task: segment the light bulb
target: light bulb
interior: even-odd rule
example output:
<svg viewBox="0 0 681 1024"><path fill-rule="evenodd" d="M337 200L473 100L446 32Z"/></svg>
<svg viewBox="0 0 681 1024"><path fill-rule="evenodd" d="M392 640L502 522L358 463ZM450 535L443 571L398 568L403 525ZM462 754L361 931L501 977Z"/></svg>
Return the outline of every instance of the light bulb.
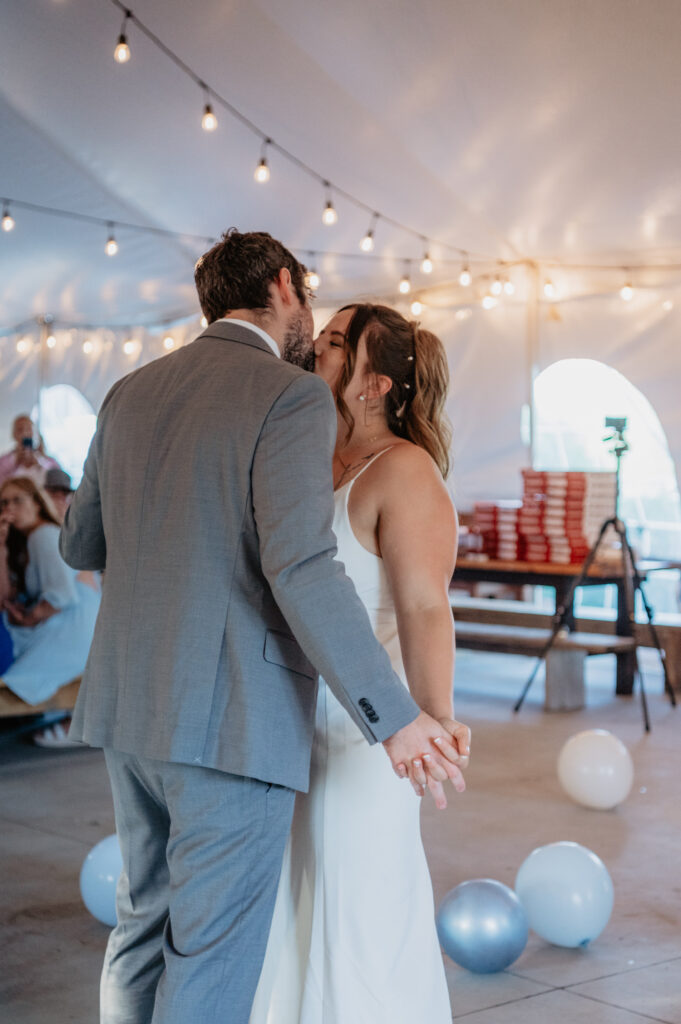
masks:
<svg viewBox="0 0 681 1024"><path fill-rule="evenodd" d="M620 295L623 300L628 302L632 300L634 295L634 289L628 281L620 290Z"/></svg>
<svg viewBox="0 0 681 1024"><path fill-rule="evenodd" d="M118 41L114 51L114 58L119 63L126 63L130 58L131 54L127 39L125 34L121 34L118 39Z"/></svg>
<svg viewBox="0 0 681 1024"><path fill-rule="evenodd" d="M206 316L205 315L201 317L200 324L203 329L207 328L208 324L208 320Z"/></svg>
<svg viewBox="0 0 681 1024"><path fill-rule="evenodd" d="M18 341L16 345L16 349L19 354L25 354L29 352L32 346L31 340L27 338L23 338Z"/></svg>
<svg viewBox="0 0 681 1024"><path fill-rule="evenodd" d="M461 286L466 287L470 286L472 280L472 276L469 269L467 263L463 268L460 274L459 278L459 282Z"/></svg>
<svg viewBox="0 0 681 1024"><path fill-rule="evenodd" d="M502 293L503 289L503 285L501 280L499 276L497 275L492 283L490 290L492 295L498 296Z"/></svg>
<svg viewBox="0 0 681 1024"><path fill-rule="evenodd" d="M373 233L370 229L365 236L361 239L360 244L360 249L364 252L368 253L374 250L374 242Z"/></svg>
<svg viewBox="0 0 681 1024"><path fill-rule="evenodd" d="M201 123L203 130L210 132L215 131L218 125L217 117L215 115L210 104L206 104L204 110Z"/></svg>
<svg viewBox="0 0 681 1024"><path fill-rule="evenodd" d="M497 299L493 295L489 294L483 297L482 302L482 307L486 310L490 310L496 307L498 303Z"/></svg>
<svg viewBox="0 0 681 1024"><path fill-rule="evenodd" d="M124 354L129 355L134 354L136 345L134 340L130 339L124 342L123 346L123 350Z"/></svg>
<svg viewBox="0 0 681 1024"><path fill-rule="evenodd" d="M94 350L94 346L92 341L88 339L88 340L84 341L82 348L84 353L87 355L92 354L93 350Z"/></svg>
<svg viewBox="0 0 681 1024"><path fill-rule="evenodd" d="M411 307L410 307L412 315L417 316L421 314L423 310L423 304L419 300L415 300L411 303Z"/></svg>
<svg viewBox="0 0 681 1024"><path fill-rule="evenodd" d="M427 252L422 259L421 265L421 269L422 273L427 274L432 273L433 267L432 261Z"/></svg>
<svg viewBox="0 0 681 1024"><path fill-rule="evenodd" d="M410 292L411 288L409 277L405 274L401 279L399 283L399 290L401 294L407 294Z"/></svg>
<svg viewBox="0 0 681 1024"><path fill-rule="evenodd" d="M308 288L312 290L317 290L320 285L320 278L318 274L315 269L311 269L305 276L305 283Z"/></svg>
<svg viewBox="0 0 681 1024"><path fill-rule="evenodd" d="M8 208L5 208L2 218L2 222L1 222L3 231L10 232L15 226L15 222L13 218L10 213Z"/></svg>
<svg viewBox="0 0 681 1024"><path fill-rule="evenodd" d="M555 285L553 283L549 278L544 282L543 291L546 298L554 298L556 293Z"/></svg>
<svg viewBox="0 0 681 1024"><path fill-rule="evenodd" d="M257 183L267 183L270 179L270 171L266 159L263 157L260 161L254 173L254 178Z"/></svg>
<svg viewBox="0 0 681 1024"><path fill-rule="evenodd" d="M46 346L50 349L54 349L56 346L56 339L54 335L49 335L46 340Z"/></svg>
<svg viewBox="0 0 681 1024"><path fill-rule="evenodd" d="M330 199L328 200L322 215L322 220L325 225L330 226L337 224L338 217L337 213Z"/></svg>
<svg viewBox="0 0 681 1024"><path fill-rule="evenodd" d="M117 254L119 248L115 238L113 235L110 235L107 240L105 247L105 251L107 255L111 257Z"/></svg>
<svg viewBox="0 0 681 1024"><path fill-rule="evenodd" d="M515 286L511 280L507 278L504 283L503 287L504 291L507 295L512 296L515 292Z"/></svg>
<svg viewBox="0 0 681 1024"><path fill-rule="evenodd" d="M169 351L175 347L175 339L169 335L164 338L163 343L164 348Z"/></svg>

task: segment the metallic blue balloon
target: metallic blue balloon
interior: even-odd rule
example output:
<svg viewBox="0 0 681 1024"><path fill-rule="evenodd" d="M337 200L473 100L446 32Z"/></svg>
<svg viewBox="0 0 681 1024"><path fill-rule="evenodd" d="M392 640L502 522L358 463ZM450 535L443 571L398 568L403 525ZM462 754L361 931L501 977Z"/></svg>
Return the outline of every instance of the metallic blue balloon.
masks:
<svg viewBox="0 0 681 1024"><path fill-rule="evenodd" d="M86 907L95 918L113 928L117 924L116 901L116 889L118 880L122 870L122 859L117 835L113 834L98 842L85 857L80 874L80 884L81 894Z"/></svg>
<svg viewBox="0 0 681 1024"><path fill-rule="evenodd" d="M525 910L513 890L493 879L477 879L461 883L446 895L437 913L437 930L441 945L448 956L459 965L474 973L491 973L503 970L515 961L524 950L528 937L528 923Z"/></svg>

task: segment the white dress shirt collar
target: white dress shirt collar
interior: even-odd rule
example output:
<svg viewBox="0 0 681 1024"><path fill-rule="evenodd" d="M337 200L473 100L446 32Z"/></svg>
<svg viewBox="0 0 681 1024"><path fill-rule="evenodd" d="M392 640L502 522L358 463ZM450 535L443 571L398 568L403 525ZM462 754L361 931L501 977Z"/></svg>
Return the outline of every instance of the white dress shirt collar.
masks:
<svg viewBox="0 0 681 1024"><path fill-rule="evenodd" d="M268 333L258 326L250 322L231 317L223 317L214 322L224 322L236 324L248 328L258 334L269 346L278 358L281 358L279 349L275 341Z"/></svg>

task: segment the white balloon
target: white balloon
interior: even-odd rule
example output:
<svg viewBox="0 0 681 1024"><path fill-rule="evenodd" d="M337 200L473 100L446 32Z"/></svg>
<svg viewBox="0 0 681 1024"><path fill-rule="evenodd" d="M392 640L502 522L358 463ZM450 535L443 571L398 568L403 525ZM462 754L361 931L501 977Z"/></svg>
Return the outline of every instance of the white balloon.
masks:
<svg viewBox="0 0 681 1024"><path fill-rule="evenodd" d="M560 752L557 765L558 778L564 791L576 802L584 806L597 809L612 809L626 799L632 787L634 772L632 759L626 746L614 735L606 730L596 729L577 733L566 742Z"/></svg>
<svg viewBox="0 0 681 1024"><path fill-rule="evenodd" d="M526 912L530 928L550 943L569 948L585 946L602 932L610 917L614 899L613 885L606 867L595 853L574 842L559 842L536 848L522 864L516 877L515 890Z"/></svg>

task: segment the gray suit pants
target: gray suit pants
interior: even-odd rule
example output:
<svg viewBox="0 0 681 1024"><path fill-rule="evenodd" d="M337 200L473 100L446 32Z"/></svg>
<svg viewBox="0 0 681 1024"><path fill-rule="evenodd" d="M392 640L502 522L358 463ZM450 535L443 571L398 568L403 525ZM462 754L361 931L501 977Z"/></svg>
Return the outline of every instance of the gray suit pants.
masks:
<svg viewBox="0 0 681 1024"><path fill-rule="evenodd" d="M123 870L117 892L118 925L110 935L101 981L101 1024L247 1024L265 952L285 845L291 822L295 793L290 789L202 767L156 761L106 749L105 754L113 791L117 830L123 857Z"/></svg>

